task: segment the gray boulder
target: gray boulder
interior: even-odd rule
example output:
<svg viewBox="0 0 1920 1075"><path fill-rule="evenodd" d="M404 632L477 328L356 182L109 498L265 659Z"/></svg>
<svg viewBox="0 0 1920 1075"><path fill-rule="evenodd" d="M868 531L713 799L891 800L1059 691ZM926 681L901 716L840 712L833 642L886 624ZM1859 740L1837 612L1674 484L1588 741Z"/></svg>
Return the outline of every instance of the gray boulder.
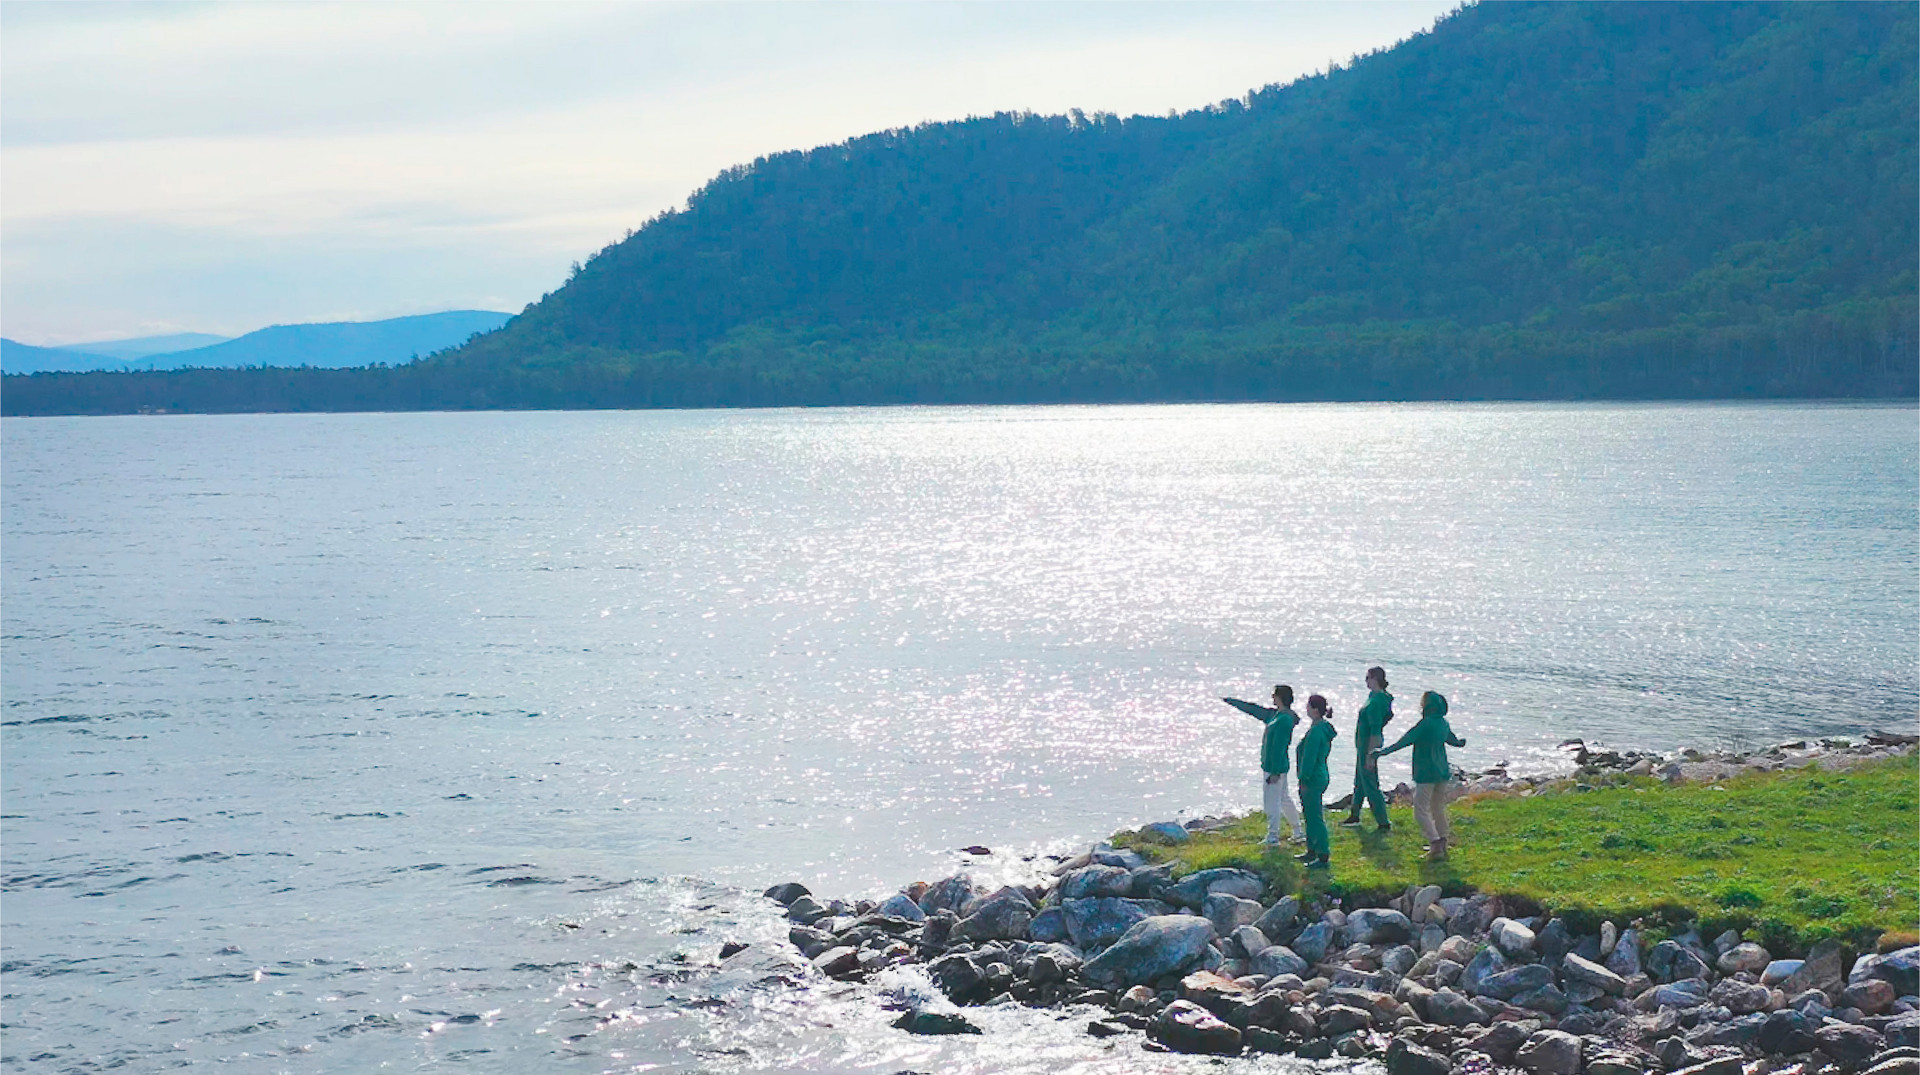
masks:
<svg viewBox="0 0 1920 1075"><path fill-rule="evenodd" d="M1742 972L1758 974L1766 969L1772 958L1766 949L1757 944L1747 942L1735 944L1724 951L1718 958L1715 965L1722 974L1732 974Z"/></svg>
<svg viewBox="0 0 1920 1075"><path fill-rule="evenodd" d="M1550 984L1518 994L1510 999L1515 1006L1556 1016L1563 1014L1567 1011L1569 1004L1567 996L1555 986Z"/></svg>
<svg viewBox="0 0 1920 1075"><path fill-rule="evenodd" d="M1559 961L1565 954L1573 949L1575 941L1565 920L1554 917L1536 932L1535 949L1543 960L1551 964Z"/></svg>
<svg viewBox="0 0 1920 1075"><path fill-rule="evenodd" d="M1741 1075L1744 1070L1744 1060L1739 1054L1711 1058L1695 1064L1670 1071L1670 1075Z"/></svg>
<svg viewBox="0 0 1920 1075"><path fill-rule="evenodd" d="M923 922L927 916L917 903L902 893L896 893L880 903L876 909L876 913L890 917L903 919L914 922Z"/></svg>
<svg viewBox="0 0 1920 1075"><path fill-rule="evenodd" d="M1639 930L1630 928L1622 931L1604 963L1605 967L1623 979L1631 978L1642 971L1639 950L1641 935Z"/></svg>
<svg viewBox="0 0 1920 1075"><path fill-rule="evenodd" d="M787 882L770 887L762 895L773 900L783 906L790 906L798 897L810 895L810 890L804 885L798 882Z"/></svg>
<svg viewBox="0 0 1920 1075"><path fill-rule="evenodd" d="M1733 978L1725 978L1714 985L1707 995L1712 1003L1725 1007L1736 1015L1745 1015L1763 1011L1770 1006L1773 991L1761 985L1745 983Z"/></svg>
<svg viewBox="0 0 1920 1075"><path fill-rule="evenodd" d="M1252 972L1274 978L1289 974L1305 978L1311 971L1310 964L1290 948L1274 944L1253 955Z"/></svg>
<svg viewBox="0 0 1920 1075"><path fill-rule="evenodd" d="M1536 940L1534 932L1526 926L1509 918L1502 917L1494 919L1489 928L1489 941L1506 956L1518 956L1532 951Z"/></svg>
<svg viewBox="0 0 1920 1075"><path fill-rule="evenodd" d="M1850 1067L1859 1067L1881 1050L1883 1043L1881 1035L1868 1027L1843 1024L1829 1024L1815 1031L1814 1036L1818 1050L1837 1062Z"/></svg>
<svg viewBox="0 0 1920 1075"><path fill-rule="evenodd" d="M1625 980L1607 968L1573 953L1568 953L1562 960L1563 975L1570 982L1578 982L1595 987L1610 995L1617 996L1624 994L1626 985Z"/></svg>
<svg viewBox="0 0 1920 1075"><path fill-rule="evenodd" d="M1253 925L1243 925L1232 930L1228 936L1227 954L1231 957L1251 959L1260 952L1271 946L1271 941Z"/></svg>
<svg viewBox="0 0 1920 1075"><path fill-rule="evenodd" d="M1035 915L1028 928L1028 937L1037 942L1059 942L1071 939L1066 912L1060 907L1044 908Z"/></svg>
<svg viewBox="0 0 1920 1075"><path fill-rule="evenodd" d="M1468 961L1462 976L1462 982L1468 993L1479 994L1483 983L1488 978L1504 972L1511 968L1510 962L1494 947L1490 945L1483 948Z"/></svg>
<svg viewBox="0 0 1920 1075"><path fill-rule="evenodd" d="M1131 849L1119 849L1103 843L1090 850L1089 857L1092 864L1123 868L1130 871L1147 865L1147 859L1140 853Z"/></svg>
<svg viewBox="0 0 1920 1075"><path fill-rule="evenodd" d="M1188 841L1190 834L1183 826L1173 822L1155 822L1141 827L1140 831L1142 835L1152 839L1171 844L1180 844Z"/></svg>
<svg viewBox="0 0 1920 1075"><path fill-rule="evenodd" d="M1131 894L1132 872L1119 866L1091 865L1067 874L1062 880L1059 891L1062 900L1098 897L1125 897Z"/></svg>
<svg viewBox="0 0 1920 1075"><path fill-rule="evenodd" d="M919 902L921 909L929 914L942 910L949 910L958 915L963 907L979 895L970 877L964 873L940 880L930 886Z"/></svg>
<svg viewBox="0 0 1920 1075"><path fill-rule="evenodd" d="M1537 1075L1577 1075L1582 1069L1582 1042L1577 1036L1556 1030L1545 1030L1534 1033L1515 1055L1515 1063L1520 1067Z"/></svg>
<svg viewBox="0 0 1920 1075"><path fill-rule="evenodd" d="M1298 898L1290 895L1282 898L1263 913L1253 925L1275 943L1285 943L1295 934L1300 907Z"/></svg>
<svg viewBox="0 0 1920 1075"><path fill-rule="evenodd" d="M1018 890L1006 889L977 904L969 916L960 920L952 929L949 935L951 940L958 941L1009 940L1025 938L1033 916L1033 907Z"/></svg>
<svg viewBox="0 0 1920 1075"><path fill-rule="evenodd" d="M1898 995L1909 996L1920 994L1920 946L1911 946L1883 955L1866 955L1856 961L1848 977L1849 984L1870 979L1884 980L1893 987Z"/></svg>
<svg viewBox="0 0 1920 1075"><path fill-rule="evenodd" d="M1427 1017L1429 1021L1444 1026L1458 1027L1485 1024L1487 1020L1483 1012L1467 997L1450 989L1442 989L1434 992L1427 1000Z"/></svg>
<svg viewBox="0 0 1920 1075"><path fill-rule="evenodd" d="M1413 1043L1403 1038L1396 1038L1389 1044L1385 1057L1388 1075L1451 1075L1451 1061L1446 1055Z"/></svg>
<svg viewBox="0 0 1920 1075"><path fill-rule="evenodd" d="M1117 940L1137 924L1151 917L1132 901L1108 897L1064 901L1061 906L1069 939L1077 947L1084 949L1104 945Z"/></svg>
<svg viewBox="0 0 1920 1075"><path fill-rule="evenodd" d="M1920 1047L1920 1009L1901 1013L1887 1020L1881 1028L1890 1047L1903 1048Z"/></svg>
<svg viewBox="0 0 1920 1075"><path fill-rule="evenodd" d="M1894 986L1879 978L1867 978L1852 982L1842 992L1840 1000L1843 1005L1855 1008L1868 1015L1883 1014L1892 1008L1897 998Z"/></svg>
<svg viewBox="0 0 1920 1075"><path fill-rule="evenodd" d="M1243 925L1251 925L1261 917L1263 909L1259 903L1226 893L1212 893L1203 898L1202 913L1214 926L1217 935L1225 937Z"/></svg>
<svg viewBox="0 0 1920 1075"><path fill-rule="evenodd" d="M1081 976L1097 987L1112 989L1150 983L1166 975L1185 971L1199 965L1215 936L1212 924L1200 916L1151 916L1137 922L1106 950L1084 965Z"/></svg>
<svg viewBox="0 0 1920 1075"><path fill-rule="evenodd" d="M1239 1030L1224 1022L1203 1007L1190 1001L1176 1000L1160 1013L1148 1027L1149 1035L1173 1051L1193 1054L1236 1055L1240 1052L1242 1037Z"/></svg>
<svg viewBox="0 0 1920 1075"><path fill-rule="evenodd" d="M1389 909L1363 908L1353 911L1348 917L1347 932L1352 942L1376 946L1402 944L1414 937L1413 925L1405 914Z"/></svg>
<svg viewBox="0 0 1920 1075"><path fill-rule="evenodd" d="M1197 871L1187 876L1156 897L1178 906L1199 911L1207 895L1217 892L1253 899L1259 895L1262 885L1258 877L1245 871L1231 868L1217 868Z"/></svg>
<svg viewBox="0 0 1920 1075"><path fill-rule="evenodd" d="M1706 964L1689 948L1673 940L1659 942L1649 953L1646 962L1646 968L1656 981L1669 982L1707 977L1710 972Z"/></svg>
<svg viewBox="0 0 1920 1075"><path fill-rule="evenodd" d="M831 917L830 912L819 904L809 895L800 895L787 905L786 918L802 925L810 926L824 918Z"/></svg>
<svg viewBox="0 0 1920 1075"><path fill-rule="evenodd" d="M1381 968L1397 976L1406 976L1419 961L1419 953L1409 945L1403 944L1392 947L1380 955Z"/></svg>
<svg viewBox="0 0 1920 1075"><path fill-rule="evenodd" d="M1328 923L1323 921L1311 924L1301 931L1289 945L1300 957L1314 964L1320 963L1326 956L1327 952L1335 937L1335 929Z"/></svg>
<svg viewBox="0 0 1920 1075"><path fill-rule="evenodd" d="M1794 959L1781 959L1771 961L1761 973L1761 984L1772 987L1780 985L1799 971L1805 961Z"/></svg>
<svg viewBox="0 0 1920 1075"><path fill-rule="evenodd" d="M1373 1018L1371 1013L1363 1009L1343 1004L1334 1004L1323 1009L1319 1022L1320 1032L1325 1036L1334 1037L1357 1030L1364 1030L1373 1027Z"/></svg>
<svg viewBox="0 0 1920 1075"><path fill-rule="evenodd" d="M1790 996L1811 989L1819 989L1831 996L1839 994L1844 987L1842 945L1837 941L1829 939L1818 942L1813 946L1800 969L1781 983L1780 988Z"/></svg>
<svg viewBox="0 0 1920 1075"><path fill-rule="evenodd" d="M1769 1013L1756 1038L1755 1044L1764 1052L1779 1054L1792 1054L1812 1051L1818 1045L1813 1033L1819 1026L1818 1020L1812 1019L1800 1012L1791 1010L1780 1010Z"/></svg>
<svg viewBox="0 0 1920 1075"><path fill-rule="evenodd" d="M1473 992L1478 995L1506 1001L1523 993L1553 985L1553 975L1550 968L1543 964L1529 964L1483 977Z"/></svg>
<svg viewBox="0 0 1920 1075"><path fill-rule="evenodd" d="M1685 979L1679 982L1658 986L1653 990L1653 1004L1659 1008L1690 1008L1697 1007L1707 1002L1708 987L1703 979Z"/></svg>
<svg viewBox="0 0 1920 1075"><path fill-rule="evenodd" d="M823 952L812 960L815 968L825 975L836 978L845 977L859 970L859 950L852 946L842 945Z"/></svg>
<svg viewBox="0 0 1920 1075"><path fill-rule="evenodd" d="M1471 1048L1488 1056L1501 1064L1512 1064L1516 1053L1527 1041L1537 1027L1524 1025L1514 1022L1505 1021L1496 1023L1473 1039L1470 1044Z"/></svg>

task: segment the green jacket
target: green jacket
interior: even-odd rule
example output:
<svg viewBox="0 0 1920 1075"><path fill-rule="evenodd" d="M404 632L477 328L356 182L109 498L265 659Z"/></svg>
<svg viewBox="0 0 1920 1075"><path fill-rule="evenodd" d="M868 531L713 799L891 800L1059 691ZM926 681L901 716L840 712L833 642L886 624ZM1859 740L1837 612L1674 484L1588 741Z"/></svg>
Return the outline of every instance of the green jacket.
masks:
<svg viewBox="0 0 1920 1075"><path fill-rule="evenodd" d="M1275 709L1233 698L1222 698L1224 702L1262 721L1266 726L1262 739L1261 768L1267 774L1283 774L1289 772L1289 754L1294 730L1300 719L1291 709Z"/></svg>
<svg viewBox="0 0 1920 1075"><path fill-rule="evenodd" d="M1337 737L1337 732L1330 721L1314 721L1302 736L1296 751L1297 780L1300 785L1324 790L1330 782L1328 763L1333 740Z"/></svg>
<svg viewBox="0 0 1920 1075"><path fill-rule="evenodd" d="M1445 698L1437 694L1431 694L1420 720L1392 745L1380 751L1382 755L1394 752L1411 745L1413 749L1412 762L1414 782L1422 784L1443 783L1451 779L1451 769L1446 751L1447 746L1465 746L1465 741L1455 736L1445 718L1448 707Z"/></svg>
<svg viewBox="0 0 1920 1075"><path fill-rule="evenodd" d="M1364 760L1369 750L1371 738L1375 736L1383 736L1385 726L1392 717L1393 696L1385 691L1371 691L1369 697L1357 714L1355 734L1357 755Z"/></svg>

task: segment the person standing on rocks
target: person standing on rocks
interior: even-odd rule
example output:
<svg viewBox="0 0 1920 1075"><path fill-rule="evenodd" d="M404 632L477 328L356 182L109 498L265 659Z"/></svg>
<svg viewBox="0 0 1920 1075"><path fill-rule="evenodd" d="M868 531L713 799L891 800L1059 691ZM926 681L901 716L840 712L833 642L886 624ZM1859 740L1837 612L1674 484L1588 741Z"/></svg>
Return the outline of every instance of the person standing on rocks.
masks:
<svg viewBox="0 0 1920 1075"><path fill-rule="evenodd" d="M1467 742L1455 735L1445 718L1448 708L1447 700L1437 692L1427 691L1421 696L1421 719L1392 745L1374 753L1375 766L1379 756L1413 746L1412 764L1415 787L1413 802L1415 817L1429 845L1428 861L1446 860L1450 832L1445 807L1447 788L1452 772L1446 750L1447 746L1464 747Z"/></svg>
<svg viewBox="0 0 1920 1075"><path fill-rule="evenodd" d="M1262 740L1261 765L1263 776L1263 805L1268 821L1268 830L1264 845L1277 846L1280 842L1280 824L1283 817L1291 825L1293 841L1304 839L1300 814L1286 786L1289 769L1289 756L1294 730L1300 720L1291 708L1294 694L1290 685L1276 685L1273 691L1273 708L1234 698L1222 698L1224 702L1262 721L1266 725Z"/></svg>
<svg viewBox="0 0 1920 1075"><path fill-rule="evenodd" d="M1295 765L1305 825L1306 852L1298 857L1308 868L1326 868L1330 866L1330 842L1325 818L1324 795L1330 782L1328 761L1337 732L1331 722L1331 709L1323 695L1315 694L1307 700L1308 714L1312 722L1296 748Z"/></svg>
<svg viewBox="0 0 1920 1075"><path fill-rule="evenodd" d="M1392 707L1393 698L1386 690L1388 683L1383 667L1375 666L1367 670L1366 681L1370 693L1366 702L1356 716L1356 759L1354 785L1349 816L1340 823L1346 826L1359 826L1363 799L1370 807L1379 832L1391 831L1385 799L1380 787L1376 756L1383 742L1384 727L1393 718Z"/></svg>

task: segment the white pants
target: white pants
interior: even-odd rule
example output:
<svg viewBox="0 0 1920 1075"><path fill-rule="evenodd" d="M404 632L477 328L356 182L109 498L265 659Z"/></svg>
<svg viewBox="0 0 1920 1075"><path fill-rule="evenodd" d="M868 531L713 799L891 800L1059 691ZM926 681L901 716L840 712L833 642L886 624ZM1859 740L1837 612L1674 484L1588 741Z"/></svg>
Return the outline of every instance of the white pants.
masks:
<svg viewBox="0 0 1920 1075"><path fill-rule="evenodd" d="M1278 779L1268 779L1272 774L1263 774L1263 805L1268 821L1268 839L1277 842L1280 838L1280 824L1282 817L1289 823L1296 838L1302 837L1304 832L1300 812L1295 798L1288 788L1289 774L1279 774Z"/></svg>
<svg viewBox="0 0 1920 1075"><path fill-rule="evenodd" d="M1450 839L1450 830L1445 809L1447 799L1448 783L1416 783L1413 795L1413 807L1416 820L1428 843Z"/></svg>

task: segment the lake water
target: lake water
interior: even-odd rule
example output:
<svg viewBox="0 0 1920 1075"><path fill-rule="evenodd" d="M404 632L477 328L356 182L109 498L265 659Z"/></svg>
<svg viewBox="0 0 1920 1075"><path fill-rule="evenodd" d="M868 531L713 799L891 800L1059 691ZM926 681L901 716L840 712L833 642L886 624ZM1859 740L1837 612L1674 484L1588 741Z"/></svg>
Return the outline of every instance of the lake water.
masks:
<svg viewBox="0 0 1920 1075"><path fill-rule="evenodd" d="M1206 1062L1149 1057L1045 1013L992 1012L984 1039L909 1039L862 989L793 983L763 886L795 877L828 895L863 896L955 871L971 843L995 849L969 867L986 878L1135 823L1254 806L1258 725L1214 699L1263 696L1274 681L1328 694L1346 726L1369 664L1387 666L1404 715L1425 687L1450 696L1463 765L1552 769L1568 736L1645 749L1912 727L1920 700L1920 418L1912 406L1247 405L1223 406L6 419L4 431L3 880L2 1064L8 1070L461 1071L1060 1071L1197 1070ZM709 965L730 937L755 943L723 970ZM1336 747L1335 792L1351 766L1345 737Z"/></svg>

